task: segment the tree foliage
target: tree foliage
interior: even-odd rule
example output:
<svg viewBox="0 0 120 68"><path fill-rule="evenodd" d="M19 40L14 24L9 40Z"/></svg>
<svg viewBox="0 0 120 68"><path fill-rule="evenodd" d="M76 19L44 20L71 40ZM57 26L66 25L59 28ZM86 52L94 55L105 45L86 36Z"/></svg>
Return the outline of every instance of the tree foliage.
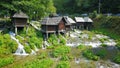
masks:
<svg viewBox="0 0 120 68"><path fill-rule="evenodd" d="M61 13L66 14L81 13L89 13L94 11L98 11L99 2L100 2L101 12L102 13L116 13L120 12L120 3L119 5L120 1L120 0L54 0L55 5L57 9L57 12L63 14Z"/></svg>
<svg viewBox="0 0 120 68"><path fill-rule="evenodd" d="M3 0L5 1L0 1L0 8L2 11L1 10L0 15L7 15L5 14L10 15L11 15L20 10L21 10L29 15L30 18L34 18L37 19L38 18L39 19L44 16L49 15L47 14L56 12L56 10L54 6L54 4L52 0L36 0L38 1L34 0L28 0L30 1L22 0L16 0L18 1L12 0Z"/></svg>

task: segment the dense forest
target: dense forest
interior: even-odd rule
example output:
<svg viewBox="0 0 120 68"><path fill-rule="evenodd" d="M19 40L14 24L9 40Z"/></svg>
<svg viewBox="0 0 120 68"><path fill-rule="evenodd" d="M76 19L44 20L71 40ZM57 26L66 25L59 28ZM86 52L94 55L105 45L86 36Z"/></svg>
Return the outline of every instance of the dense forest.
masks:
<svg viewBox="0 0 120 68"><path fill-rule="evenodd" d="M120 12L120 0L36 0L38 1L34 0L28 0L30 1L22 0L2 0L4 1L0 1L0 10L1 8L0 16L9 16L20 10L21 10L26 13L30 16L30 19L35 18L41 19L43 17L50 14L51 13L55 13L57 12L59 14L76 14L91 13L95 11L99 12L99 8L100 9L100 13L111 13L115 14Z"/></svg>
<svg viewBox="0 0 120 68"><path fill-rule="evenodd" d="M94 11L98 11L98 10L100 6L101 11L100 9L101 13L116 13L120 12L120 3L119 5L120 1L120 0L54 0L56 8L60 8L56 10L58 11L56 12L61 13L71 14L78 13L76 14L85 13L90 13Z"/></svg>
<svg viewBox="0 0 120 68"><path fill-rule="evenodd" d="M33 18L41 19L41 17L43 17L49 14L49 13L53 13L56 12L56 7L55 9L54 4L52 0L36 0L38 1L34 0L28 0L30 1L26 0L2 0L4 1L0 1L0 10L1 8L0 16L10 16L14 14L16 12L20 11L20 10L28 14L31 20Z"/></svg>

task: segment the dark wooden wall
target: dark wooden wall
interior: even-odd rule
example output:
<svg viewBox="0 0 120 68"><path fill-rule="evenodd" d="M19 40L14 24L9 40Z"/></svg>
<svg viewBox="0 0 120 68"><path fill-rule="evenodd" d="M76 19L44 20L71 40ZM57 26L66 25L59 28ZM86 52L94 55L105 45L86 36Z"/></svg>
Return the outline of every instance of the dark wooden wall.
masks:
<svg viewBox="0 0 120 68"><path fill-rule="evenodd" d="M47 27L47 31L56 31L56 26L54 25L48 25Z"/></svg>
<svg viewBox="0 0 120 68"><path fill-rule="evenodd" d="M23 18L14 18L14 22L13 20L14 26L19 27L23 27L27 25L27 19Z"/></svg>
<svg viewBox="0 0 120 68"><path fill-rule="evenodd" d="M65 30L65 21L64 23L62 19L58 25L58 30Z"/></svg>

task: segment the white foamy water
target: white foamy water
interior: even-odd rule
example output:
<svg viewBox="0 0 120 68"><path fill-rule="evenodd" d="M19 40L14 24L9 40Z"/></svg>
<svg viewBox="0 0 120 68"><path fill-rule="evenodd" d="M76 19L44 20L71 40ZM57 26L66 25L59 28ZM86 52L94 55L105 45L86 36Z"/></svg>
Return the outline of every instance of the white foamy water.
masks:
<svg viewBox="0 0 120 68"><path fill-rule="evenodd" d="M17 55L30 55L26 53L24 49L24 46L20 43L18 39L15 38L15 33L11 32L9 32L9 33L11 37L11 39L15 40L17 42L18 46L18 48L14 54Z"/></svg>
<svg viewBox="0 0 120 68"><path fill-rule="evenodd" d="M72 40L68 39L66 43L66 46L70 46L73 47L77 46L81 44L83 44L87 46L92 46L93 48L98 47L102 44L105 44L109 46L115 46L116 44L116 42L112 39L110 39L110 37L100 34L95 34L90 41L89 36L89 34L83 32L78 30L75 30L75 32L70 32L70 37L74 39ZM101 38L105 38L109 40L102 42L104 43L100 42L99 38L100 39L103 39ZM82 34L81 35L81 33L82 33ZM79 39L79 37L80 37L80 38ZM77 39L77 40L76 41L76 39Z"/></svg>
<svg viewBox="0 0 120 68"><path fill-rule="evenodd" d="M34 48L35 46L35 51L39 51L39 50L35 45Z"/></svg>
<svg viewBox="0 0 120 68"><path fill-rule="evenodd" d="M31 54L32 55L36 55L36 52L34 50L30 50L32 51Z"/></svg>

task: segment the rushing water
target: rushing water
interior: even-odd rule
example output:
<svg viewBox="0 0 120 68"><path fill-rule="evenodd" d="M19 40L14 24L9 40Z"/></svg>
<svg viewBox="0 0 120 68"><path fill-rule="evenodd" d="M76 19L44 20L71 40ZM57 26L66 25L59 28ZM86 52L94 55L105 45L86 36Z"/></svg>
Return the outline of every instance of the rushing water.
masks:
<svg viewBox="0 0 120 68"><path fill-rule="evenodd" d="M109 46L115 46L116 44L116 42L112 39L110 39L110 37L104 35L98 34L94 34L94 35L90 40L89 38L89 34L83 32L78 30L75 30L75 32L70 32L70 37L71 38L67 39L67 41L66 45L68 46L75 47L81 45L79 44L83 44L87 46L92 46L94 48L98 47L102 44L105 44ZM109 39L105 41L103 43L98 40L101 39L104 38ZM72 41L71 39L72 37Z"/></svg>
<svg viewBox="0 0 120 68"><path fill-rule="evenodd" d="M32 55L36 55L36 52L34 50L30 50L32 51L31 54Z"/></svg>
<svg viewBox="0 0 120 68"><path fill-rule="evenodd" d="M11 37L11 39L15 40L17 42L18 46L18 48L14 54L17 55L29 55L25 52L24 47L21 43L20 43L18 39L15 38L15 33L11 32L9 32L9 33Z"/></svg>

